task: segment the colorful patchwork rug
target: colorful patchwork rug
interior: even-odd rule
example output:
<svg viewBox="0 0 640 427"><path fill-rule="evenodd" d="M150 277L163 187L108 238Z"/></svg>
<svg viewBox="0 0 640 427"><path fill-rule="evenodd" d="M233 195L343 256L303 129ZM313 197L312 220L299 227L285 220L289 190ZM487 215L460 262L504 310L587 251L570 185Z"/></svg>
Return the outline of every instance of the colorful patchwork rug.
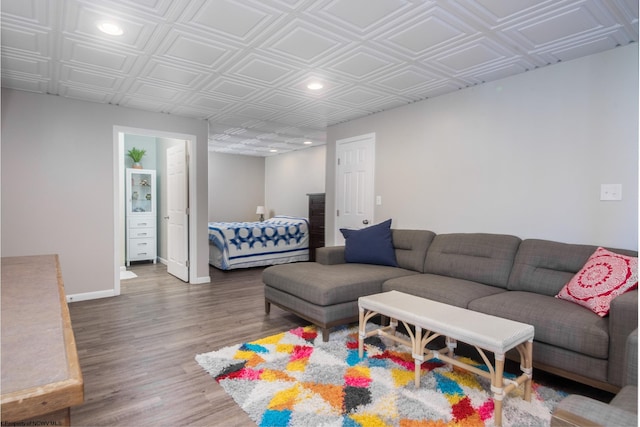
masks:
<svg viewBox="0 0 640 427"><path fill-rule="evenodd" d="M420 386L416 388L414 382L414 362L409 348L401 345L388 346L376 336L365 339L365 357L359 358L358 351L357 327L345 328L331 332L330 341L325 344L315 327L309 326L295 329L251 342L227 347L220 350L195 356L197 361L259 426L334 426L338 427L379 426L419 427L434 426L493 426L494 403L491 396L489 380L443 363L434 359L423 362ZM549 426L552 410L566 394L538 384L534 381L531 402L523 401L523 386L511 392L503 401L503 426ZM486 370L484 365L465 358L465 361ZM368 331L376 326L368 325Z"/></svg>

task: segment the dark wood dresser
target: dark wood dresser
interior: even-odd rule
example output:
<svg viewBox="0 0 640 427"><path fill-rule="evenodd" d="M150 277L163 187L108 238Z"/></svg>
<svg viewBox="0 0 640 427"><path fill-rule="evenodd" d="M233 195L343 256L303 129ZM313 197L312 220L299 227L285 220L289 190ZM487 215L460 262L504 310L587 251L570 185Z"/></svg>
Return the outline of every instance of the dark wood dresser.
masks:
<svg viewBox="0 0 640 427"><path fill-rule="evenodd" d="M309 261L315 261L315 249L321 247L325 247L325 193L313 193L311 194L307 194L309 199L309 208L308 213L310 233L309 244Z"/></svg>

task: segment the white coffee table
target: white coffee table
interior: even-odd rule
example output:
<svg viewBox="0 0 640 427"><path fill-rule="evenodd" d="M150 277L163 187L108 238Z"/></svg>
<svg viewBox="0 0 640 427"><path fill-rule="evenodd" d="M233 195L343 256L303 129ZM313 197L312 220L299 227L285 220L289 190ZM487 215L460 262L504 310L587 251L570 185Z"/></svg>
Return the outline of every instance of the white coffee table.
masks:
<svg viewBox="0 0 640 427"><path fill-rule="evenodd" d="M374 335L379 335L410 347L415 363L415 383L417 388L420 383L420 366L425 359L435 358L490 379L494 402L494 424L499 427L502 423L502 401L505 395L520 385L524 384L524 399L530 402L531 394L532 362L532 349L534 333L534 326L437 302L396 291L391 291L359 298L359 356L363 358L364 338ZM457 341L462 341L476 348L490 372L464 363L454 358L454 351ZM522 374L514 379L504 378L505 353L514 348L519 352L521 362L520 367ZM390 325L366 332L366 322L379 313L391 319ZM447 347L439 350L430 350L425 347L440 335L446 337ZM402 322L408 332L410 340L395 335L398 320ZM484 351L494 352L495 367L489 360ZM414 326L414 333L409 326Z"/></svg>

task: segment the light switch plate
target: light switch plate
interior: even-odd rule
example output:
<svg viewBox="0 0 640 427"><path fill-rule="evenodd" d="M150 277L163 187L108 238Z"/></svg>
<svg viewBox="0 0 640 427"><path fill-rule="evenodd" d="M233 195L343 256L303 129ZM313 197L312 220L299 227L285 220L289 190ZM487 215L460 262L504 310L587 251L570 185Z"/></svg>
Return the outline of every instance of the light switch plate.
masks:
<svg viewBox="0 0 640 427"><path fill-rule="evenodd" d="M381 196L377 195L379 196L376 196L376 205L382 205L382 200Z"/></svg>
<svg viewBox="0 0 640 427"><path fill-rule="evenodd" d="M613 201L622 200L622 184L601 184L601 191L600 200L605 201Z"/></svg>

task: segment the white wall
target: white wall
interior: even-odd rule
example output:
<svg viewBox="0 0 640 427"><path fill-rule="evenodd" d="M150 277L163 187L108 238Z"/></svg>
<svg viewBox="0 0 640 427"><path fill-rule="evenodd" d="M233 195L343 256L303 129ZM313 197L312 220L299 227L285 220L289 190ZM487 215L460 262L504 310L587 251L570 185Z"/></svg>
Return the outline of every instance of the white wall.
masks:
<svg viewBox="0 0 640 427"><path fill-rule="evenodd" d="M523 238L538 238L632 249L638 248L638 45L634 44L587 57L550 66L331 127L328 131L327 160L327 212L335 212L335 140L373 132L376 134L376 156L375 193L382 196L383 205L375 208L375 222L393 218L393 228L429 229L438 233L459 232L488 232L513 234ZM598 200L602 183L622 184L624 200L615 202ZM335 216L327 216L327 231L335 228ZM328 231L328 245L333 241L333 231Z"/></svg>
<svg viewBox="0 0 640 427"><path fill-rule="evenodd" d="M266 219L278 215L284 215L308 217L308 193L323 193L325 186L325 161L326 147L320 146L268 157L257 157L209 152L208 174L209 184L209 221L256 221L259 217L255 214L257 205L264 205L267 209Z"/></svg>
<svg viewBox="0 0 640 427"><path fill-rule="evenodd" d="M208 215L209 221L233 222L240 221L257 221L256 209L257 205L264 205L265 189L265 173L264 158L258 157L208 152L208 175L209 184L208 199Z"/></svg>
<svg viewBox="0 0 640 427"><path fill-rule="evenodd" d="M1 163L2 193L1 244L2 256L15 256L54 253L59 253L67 294L106 294L114 288L116 270L114 266L116 208L114 201L115 164L114 143L114 126L150 129L196 136L195 160L196 202L194 209L196 218L197 256L192 256L192 262L196 262L197 281L206 281L208 277L207 206L207 122L115 106L73 100L54 96L2 89L2 154Z"/></svg>
<svg viewBox="0 0 640 427"><path fill-rule="evenodd" d="M308 202L307 193L323 193L325 189L325 168L326 146L319 146L275 156L267 157L265 167L266 172L265 177L266 186L265 191L265 199L266 207L270 217L277 215L284 215L308 217Z"/></svg>

